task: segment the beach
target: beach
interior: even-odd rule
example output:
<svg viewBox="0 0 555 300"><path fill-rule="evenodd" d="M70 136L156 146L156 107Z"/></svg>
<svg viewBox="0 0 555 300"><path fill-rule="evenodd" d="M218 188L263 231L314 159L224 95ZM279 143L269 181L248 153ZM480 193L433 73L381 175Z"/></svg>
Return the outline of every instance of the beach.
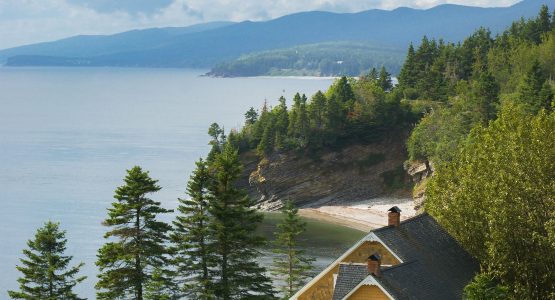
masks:
<svg viewBox="0 0 555 300"><path fill-rule="evenodd" d="M387 225L387 210L393 206L398 206L401 210L401 221L416 215L412 198L374 198L348 204L328 205L304 208L299 209L299 214L304 217L323 221L344 226L358 230L367 232L373 229L379 228Z"/></svg>

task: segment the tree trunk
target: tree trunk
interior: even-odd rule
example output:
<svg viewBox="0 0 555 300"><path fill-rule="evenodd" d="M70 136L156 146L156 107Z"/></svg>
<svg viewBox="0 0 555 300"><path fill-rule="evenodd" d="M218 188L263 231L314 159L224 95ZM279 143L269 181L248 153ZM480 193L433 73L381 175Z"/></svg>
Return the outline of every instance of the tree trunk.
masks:
<svg viewBox="0 0 555 300"><path fill-rule="evenodd" d="M140 209L137 209L135 224L137 243L137 251L135 254L135 266L137 274L136 288L136 292L137 300L143 300L143 271L141 265L141 245L140 222Z"/></svg>

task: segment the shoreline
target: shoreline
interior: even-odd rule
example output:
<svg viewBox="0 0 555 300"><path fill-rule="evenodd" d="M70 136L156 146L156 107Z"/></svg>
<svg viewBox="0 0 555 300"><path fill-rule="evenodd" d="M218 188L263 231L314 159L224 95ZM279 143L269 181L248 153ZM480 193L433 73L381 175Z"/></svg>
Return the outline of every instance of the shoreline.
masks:
<svg viewBox="0 0 555 300"><path fill-rule="evenodd" d="M367 232L382 227L387 226L387 210L393 206L397 206L402 210L401 217L401 221L417 215L414 209L414 204L412 198L377 198L343 205L342 204L325 206L302 208L299 209L299 215L306 218L313 219L339 225L361 231Z"/></svg>

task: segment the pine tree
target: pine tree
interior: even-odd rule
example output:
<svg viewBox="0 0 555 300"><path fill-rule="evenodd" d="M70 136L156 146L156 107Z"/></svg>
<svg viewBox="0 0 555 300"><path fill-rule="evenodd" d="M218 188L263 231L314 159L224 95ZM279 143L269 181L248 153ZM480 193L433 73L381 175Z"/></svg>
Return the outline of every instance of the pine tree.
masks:
<svg viewBox="0 0 555 300"><path fill-rule="evenodd" d="M296 93L293 99L293 105L289 113L289 115L288 136L293 137L298 137L300 133L300 129L297 123L298 119L298 116L300 112L301 100L301 95L298 93Z"/></svg>
<svg viewBox="0 0 555 300"><path fill-rule="evenodd" d="M245 124L248 125L253 125L258 119L258 114L256 110L252 107L245 113Z"/></svg>
<svg viewBox="0 0 555 300"><path fill-rule="evenodd" d="M280 277L286 283L280 288L285 299L289 299L295 292L305 284L306 280L312 276L311 272L313 259L305 256L305 251L300 249L298 245L299 237L306 229L306 223L302 221L298 215L298 209L296 209L291 201L287 201L282 211L283 221L277 225L277 229L275 242L276 246L274 253L278 255L274 259L273 268L272 273Z"/></svg>
<svg viewBox="0 0 555 300"><path fill-rule="evenodd" d="M335 96L337 100L341 102L342 103L347 103L353 101L354 101L355 98L354 93L350 84L349 83L348 79L344 76L337 81L336 81L330 89L331 93L331 96Z"/></svg>
<svg viewBox="0 0 555 300"><path fill-rule="evenodd" d="M275 133L275 148L280 149L285 148L285 142L289 125L289 119L286 102L286 99L282 96L279 100L279 105L274 108L272 112L274 116L275 121L274 125L275 125L274 129Z"/></svg>
<svg viewBox="0 0 555 300"><path fill-rule="evenodd" d="M379 80L378 78L379 86L385 91L389 91L393 87L391 78L391 74L387 72L384 66L383 65L380 71Z"/></svg>
<svg viewBox="0 0 555 300"><path fill-rule="evenodd" d="M213 277L215 290L215 296L219 299L245 299L261 297L272 299L273 292L270 281L265 274L265 269L258 265L257 259L260 254L258 249L264 244L264 239L253 233L264 217L251 207L254 203L248 196L245 191L237 188L236 183L242 172L242 167L239 160L237 151L230 145L226 145L222 153L218 155L211 166L211 170L213 179L210 185L209 212L211 216L209 227L213 232L214 242L213 254L216 258L216 266Z"/></svg>
<svg viewBox="0 0 555 300"><path fill-rule="evenodd" d="M550 86L545 84L547 79L542 70L538 61L536 60L532 65L532 66L523 79L518 87L518 92L520 100L527 108L532 113L538 112L542 108L549 108L552 98L552 92L550 95Z"/></svg>
<svg viewBox="0 0 555 300"><path fill-rule="evenodd" d="M77 277L78 272L85 263L80 263L73 267L68 267L73 256L64 256L67 240L65 237L66 232L59 229L59 223L55 223L48 221L43 227L38 229L33 240L27 240L28 249L22 250L26 258L20 260L21 264L15 268L24 275L17 280L19 283L19 291L7 291L11 299L42 299L49 300L66 299L70 300L75 299L81 299L73 292L73 288L85 279L85 276Z"/></svg>
<svg viewBox="0 0 555 300"><path fill-rule="evenodd" d="M276 134L275 133L273 122L270 120L267 124L261 139L256 149L258 154L262 156L269 154L274 150L275 138Z"/></svg>
<svg viewBox="0 0 555 300"><path fill-rule="evenodd" d="M416 85L418 69L417 71L415 52L412 42L409 47L407 56L404 64L400 72L399 77L399 84L404 88L412 88Z"/></svg>
<svg viewBox="0 0 555 300"><path fill-rule="evenodd" d="M175 246L174 263L177 274L181 275L182 283L181 290L192 299L213 299L213 289L210 270L213 265L214 260L211 254L212 239L213 239L211 232L208 227L210 216L208 212L208 187L210 180L209 173L205 162L201 158L196 164L196 168L191 176L187 186L187 192L191 199L179 199L180 204L177 208L180 214L178 215L173 223L175 229L171 236L171 238Z"/></svg>
<svg viewBox="0 0 555 300"><path fill-rule="evenodd" d="M367 78L368 76L368 80L373 81L374 81L378 80L379 76L378 78L378 73L375 67L373 67L370 72L369 71Z"/></svg>
<svg viewBox="0 0 555 300"><path fill-rule="evenodd" d="M169 224L156 220L157 215L172 212L161 207L160 203L148 198L148 194L156 192L161 189L157 184L157 180L151 179L147 171L143 171L140 167L136 166L127 171L124 185L117 188L114 196L116 200L108 210L108 218L102 223L112 229L105 234L105 238L111 240L99 249L96 263L100 271L99 280L96 286L98 299L132 298L139 300L144 299L144 290L146 286L152 286L153 274L157 273L156 282L165 281L170 285L170 278L164 274L164 266L169 265L168 254L168 249L165 244L168 239L167 234L172 228Z"/></svg>
<svg viewBox="0 0 555 300"><path fill-rule="evenodd" d="M299 112L297 115L297 119L296 124L298 126L300 145L302 147L306 146L306 142L308 138L308 133L310 125L310 121L308 116L307 105L307 99L306 95L303 94L300 101Z"/></svg>
<svg viewBox="0 0 555 300"><path fill-rule="evenodd" d="M551 29L551 16L547 5L542 5L536 21L536 26L537 34L538 38L537 43L540 43L542 35L550 31Z"/></svg>
<svg viewBox="0 0 555 300"><path fill-rule="evenodd" d="M326 105L327 100L325 95L319 90L312 98L310 103L308 106L308 112L310 117L311 123L311 127L316 129L320 129L323 127L325 115Z"/></svg>

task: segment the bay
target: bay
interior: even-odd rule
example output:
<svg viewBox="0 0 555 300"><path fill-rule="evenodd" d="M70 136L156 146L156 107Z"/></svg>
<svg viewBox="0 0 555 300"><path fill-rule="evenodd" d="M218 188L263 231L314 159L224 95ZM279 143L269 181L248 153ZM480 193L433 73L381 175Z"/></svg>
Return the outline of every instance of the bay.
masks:
<svg viewBox="0 0 555 300"><path fill-rule="evenodd" d="M309 97L318 90L327 90L333 79L273 78L218 78L200 77L204 70L160 69L77 68L0 68L0 271L0 298L5 298L6 290L17 288L16 278L20 275L15 268L28 239L32 238L35 230L48 220L60 222L69 240L67 253L74 256L74 262L84 261L83 274L89 277L77 290L80 295L93 299L97 271L94 262L105 231L101 224L113 199L114 189L121 184L126 170L137 164L150 172L163 188L154 198L168 208L176 208L178 197L185 197L185 185L197 159L209 151L207 129L212 122L216 122L228 129L240 127L243 121L243 114L251 106L260 107L266 99L271 106L277 104L277 99L283 95L290 101L295 92L306 93ZM344 229L338 234L327 224L311 224L311 233L305 245L318 259L318 268L322 268L360 236L360 232ZM334 250L317 251L324 245L327 240ZM271 229L271 216L266 223Z"/></svg>

